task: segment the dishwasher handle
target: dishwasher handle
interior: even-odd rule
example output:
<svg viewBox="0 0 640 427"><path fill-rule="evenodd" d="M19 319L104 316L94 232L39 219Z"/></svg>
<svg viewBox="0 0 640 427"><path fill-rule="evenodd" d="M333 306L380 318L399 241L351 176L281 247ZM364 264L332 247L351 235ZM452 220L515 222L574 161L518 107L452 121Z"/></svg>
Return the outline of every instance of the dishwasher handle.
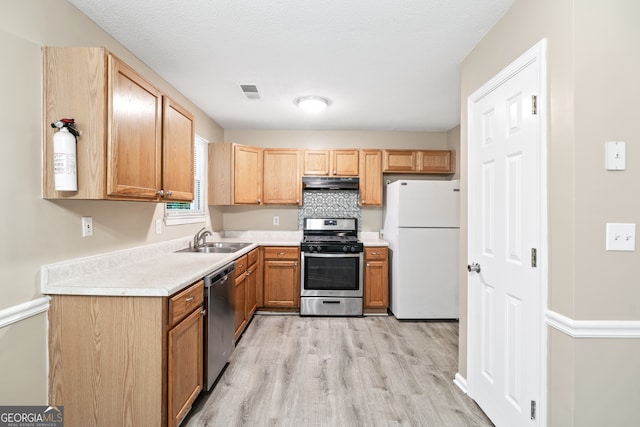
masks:
<svg viewBox="0 0 640 427"><path fill-rule="evenodd" d="M230 274L235 271L235 261L230 263L208 275L204 277L204 284L205 288L210 288L213 284L217 284L221 282L226 282Z"/></svg>

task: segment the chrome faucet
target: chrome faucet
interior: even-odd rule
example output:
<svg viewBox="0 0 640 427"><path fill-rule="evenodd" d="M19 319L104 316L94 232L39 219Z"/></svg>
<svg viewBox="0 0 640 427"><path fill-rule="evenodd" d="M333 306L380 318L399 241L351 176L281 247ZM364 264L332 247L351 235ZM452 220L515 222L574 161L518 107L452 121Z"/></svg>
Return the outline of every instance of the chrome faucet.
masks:
<svg viewBox="0 0 640 427"><path fill-rule="evenodd" d="M208 230L206 230L206 227L204 227L198 231L195 235L193 241L193 246L194 248L198 248L205 245L207 236L212 236L212 233Z"/></svg>

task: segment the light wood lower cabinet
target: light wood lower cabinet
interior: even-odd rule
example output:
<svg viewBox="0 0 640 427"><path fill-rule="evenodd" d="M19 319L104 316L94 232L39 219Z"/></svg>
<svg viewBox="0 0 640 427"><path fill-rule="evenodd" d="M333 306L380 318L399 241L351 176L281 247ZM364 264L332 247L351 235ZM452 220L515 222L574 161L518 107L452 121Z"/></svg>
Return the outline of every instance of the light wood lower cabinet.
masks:
<svg viewBox="0 0 640 427"><path fill-rule="evenodd" d="M263 306L267 308L278 309L295 309L299 308L300 298L300 271L299 262L300 258L299 247L264 247L263 276Z"/></svg>
<svg viewBox="0 0 640 427"><path fill-rule="evenodd" d="M386 313L388 306L388 294L389 290L388 281L388 249L385 247L368 247L364 249L364 260L365 264L364 273L364 311L369 313L380 312Z"/></svg>
<svg viewBox="0 0 640 427"><path fill-rule="evenodd" d="M199 281L185 290L169 298L155 297L132 297L53 295L49 311L49 381L48 400L50 405L65 407L65 425L70 427L91 425L102 426L176 426L202 388L202 320L203 282Z"/></svg>
<svg viewBox="0 0 640 427"><path fill-rule="evenodd" d="M258 304L257 294L259 263L259 249L255 248L247 254L240 257L236 260L236 280L234 290L234 296L235 328L234 339L238 339L251 319L257 308Z"/></svg>
<svg viewBox="0 0 640 427"><path fill-rule="evenodd" d="M236 259L236 276L234 290L234 304L235 322L234 339L238 339L247 323L245 306L246 308L246 280L247 260L247 256L246 254Z"/></svg>

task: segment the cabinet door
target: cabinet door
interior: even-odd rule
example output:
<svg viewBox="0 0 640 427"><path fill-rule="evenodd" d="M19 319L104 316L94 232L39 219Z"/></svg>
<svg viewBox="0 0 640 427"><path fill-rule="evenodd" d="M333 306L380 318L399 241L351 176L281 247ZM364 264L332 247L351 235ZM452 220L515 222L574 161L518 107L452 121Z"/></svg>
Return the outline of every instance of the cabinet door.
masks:
<svg viewBox="0 0 640 427"><path fill-rule="evenodd" d="M359 154L358 150L331 150L332 160L332 171L334 176L358 176L359 168Z"/></svg>
<svg viewBox="0 0 640 427"><path fill-rule="evenodd" d="M163 154L162 180L163 200L168 201L192 201L194 197L194 116L187 110L166 96L163 96L163 125L162 142Z"/></svg>
<svg viewBox="0 0 640 427"><path fill-rule="evenodd" d="M384 157L383 172L415 172L418 168L418 155L416 151L408 150L384 150Z"/></svg>
<svg viewBox="0 0 640 427"><path fill-rule="evenodd" d="M170 426L177 426L182 418L183 418L202 389L203 375L203 319L200 308L198 308L168 333L168 404L169 412L168 417Z"/></svg>
<svg viewBox="0 0 640 427"><path fill-rule="evenodd" d="M424 150L419 152L420 156L420 162L418 170L424 173L449 173L453 172L451 151Z"/></svg>
<svg viewBox="0 0 640 427"><path fill-rule="evenodd" d="M262 200L262 150L258 148L238 145L234 145L234 204L261 204Z"/></svg>
<svg viewBox="0 0 640 427"><path fill-rule="evenodd" d="M246 322L246 316L245 318L246 310L246 276L245 271L236 276L234 295L235 331L234 335L236 340L238 338L244 327Z"/></svg>
<svg viewBox="0 0 640 427"><path fill-rule="evenodd" d="M263 155L263 204L300 204L301 198L301 166L300 162L301 156L299 150L265 149Z"/></svg>
<svg viewBox="0 0 640 427"><path fill-rule="evenodd" d="M387 308L388 304L388 266L387 261L365 261L364 294L364 308Z"/></svg>
<svg viewBox="0 0 640 427"><path fill-rule="evenodd" d="M383 247L367 247L364 251L365 266L364 275L364 309L377 309L386 311L388 304L388 249Z"/></svg>
<svg viewBox="0 0 640 427"><path fill-rule="evenodd" d="M108 101L107 174L107 194L111 196L147 199L156 199L161 188L161 125L162 99L161 92L143 79L136 72L113 56L109 55Z"/></svg>
<svg viewBox="0 0 640 427"><path fill-rule="evenodd" d="M304 150L303 169L303 175L317 175L324 176L329 175L330 165L330 150Z"/></svg>
<svg viewBox="0 0 640 427"><path fill-rule="evenodd" d="M382 150L361 150L360 155L360 206L382 206L382 183L383 179L382 170Z"/></svg>
<svg viewBox="0 0 640 427"><path fill-rule="evenodd" d="M270 307L280 307L295 308L299 307L299 269L297 260L265 260L264 265L264 305Z"/></svg>
<svg viewBox="0 0 640 427"><path fill-rule="evenodd" d="M246 274L246 296L245 319L248 321L257 309L257 299L256 295L257 289L257 280L258 264L254 263L247 269Z"/></svg>

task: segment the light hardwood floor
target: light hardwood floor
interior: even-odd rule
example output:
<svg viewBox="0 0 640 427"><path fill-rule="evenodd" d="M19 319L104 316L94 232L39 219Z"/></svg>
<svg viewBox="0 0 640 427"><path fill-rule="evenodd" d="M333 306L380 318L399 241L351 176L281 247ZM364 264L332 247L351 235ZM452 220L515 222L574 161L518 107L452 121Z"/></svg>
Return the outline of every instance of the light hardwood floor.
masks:
<svg viewBox="0 0 640 427"><path fill-rule="evenodd" d="M400 322L393 317L335 318L263 315L256 315L238 344L229 365L212 391L202 393L182 425L187 427L214 426L486 426L493 425L473 401L452 384L457 367L458 322Z"/></svg>

